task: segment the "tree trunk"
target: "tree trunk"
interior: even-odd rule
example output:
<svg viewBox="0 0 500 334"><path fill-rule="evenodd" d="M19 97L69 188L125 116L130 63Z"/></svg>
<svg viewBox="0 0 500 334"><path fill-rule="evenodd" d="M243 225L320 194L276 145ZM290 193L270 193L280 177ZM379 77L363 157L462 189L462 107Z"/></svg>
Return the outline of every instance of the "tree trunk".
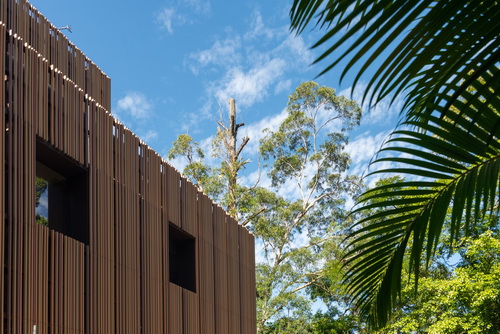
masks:
<svg viewBox="0 0 500 334"><path fill-rule="evenodd" d="M226 163L227 167L227 175L228 181L227 185L228 195L228 204L227 211L236 219L238 219L237 200L237 180L239 171L248 161L242 161L240 155L242 150L249 140L249 137L244 137L240 146L237 148L237 139L238 129L244 125L244 123L236 123L236 107L234 98L229 98L229 125L227 128L219 121L220 129L223 133L224 142L227 152L227 159Z"/></svg>

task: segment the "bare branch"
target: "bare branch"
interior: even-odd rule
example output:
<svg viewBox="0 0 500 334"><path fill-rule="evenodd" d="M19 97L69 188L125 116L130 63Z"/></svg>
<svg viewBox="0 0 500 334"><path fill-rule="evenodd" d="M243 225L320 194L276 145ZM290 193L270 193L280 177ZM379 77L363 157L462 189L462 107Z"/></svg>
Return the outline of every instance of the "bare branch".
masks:
<svg viewBox="0 0 500 334"><path fill-rule="evenodd" d="M333 117L329 119L322 124L317 131L317 133L319 133L323 127L324 127L330 123L332 121L340 118L340 116L336 116L338 117Z"/></svg>
<svg viewBox="0 0 500 334"><path fill-rule="evenodd" d="M267 210L267 208L266 207L262 207L255 213L251 216L247 218L244 222L241 223L242 226L246 226L252 220L262 213L263 212Z"/></svg>
<svg viewBox="0 0 500 334"><path fill-rule="evenodd" d="M240 154L242 150L249 141L250 139L249 137L245 136L242 140L242 142L238 150L237 149L236 158L239 157Z"/></svg>
<svg viewBox="0 0 500 334"><path fill-rule="evenodd" d="M296 293L296 292L308 287L308 286L313 285L318 279L319 281L319 277L314 280L310 281L307 283L292 290L290 293Z"/></svg>
<svg viewBox="0 0 500 334"><path fill-rule="evenodd" d="M223 121L218 121L219 126L221 126L226 132L229 131L226 127L222 122Z"/></svg>
<svg viewBox="0 0 500 334"><path fill-rule="evenodd" d="M260 181L261 175L261 164L260 157L259 155L258 162L258 174L257 179L253 186L252 186L247 190L251 190L255 189Z"/></svg>

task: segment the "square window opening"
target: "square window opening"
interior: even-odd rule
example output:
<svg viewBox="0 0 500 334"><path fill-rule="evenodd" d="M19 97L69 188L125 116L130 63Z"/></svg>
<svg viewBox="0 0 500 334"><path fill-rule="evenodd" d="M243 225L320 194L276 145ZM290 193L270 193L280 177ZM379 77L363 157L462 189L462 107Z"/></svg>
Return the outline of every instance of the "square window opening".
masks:
<svg viewBox="0 0 500 334"><path fill-rule="evenodd" d="M35 211L37 223L47 226L51 229L77 240L88 245L88 170L41 140L37 140L36 151L36 189L35 193L36 205Z"/></svg>
<svg viewBox="0 0 500 334"><path fill-rule="evenodd" d="M193 292L196 292L196 266L195 243L195 238L189 234L181 230L170 222L169 225L169 270L170 282Z"/></svg>

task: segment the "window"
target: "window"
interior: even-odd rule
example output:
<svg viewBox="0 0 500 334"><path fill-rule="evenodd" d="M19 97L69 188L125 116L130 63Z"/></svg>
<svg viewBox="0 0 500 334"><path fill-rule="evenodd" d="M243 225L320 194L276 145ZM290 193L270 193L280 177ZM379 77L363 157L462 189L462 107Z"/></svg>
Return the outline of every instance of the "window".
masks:
<svg viewBox="0 0 500 334"><path fill-rule="evenodd" d="M170 223L169 226L169 266L170 282L196 293L196 267L195 244L195 238L174 225Z"/></svg>
<svg viewBox="0 0 500 334"><path fill-rule="evenodd" d="M52 229L84 243L88 245L88 173L87 169L71 159L67 157L43 141L37 140L36 155L37 159L36 170L36 207L35 212L38 223L46 225Z"/></svg>

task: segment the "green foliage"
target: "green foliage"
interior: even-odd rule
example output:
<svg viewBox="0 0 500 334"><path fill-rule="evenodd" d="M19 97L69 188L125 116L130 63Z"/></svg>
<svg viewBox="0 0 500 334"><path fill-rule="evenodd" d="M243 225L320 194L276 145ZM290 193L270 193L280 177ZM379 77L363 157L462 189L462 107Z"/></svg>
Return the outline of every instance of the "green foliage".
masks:
<svg viewBox="0 0 500 334"><path fill-rule="evenodd" d="M186 134L181 134L173 143L168 155L169 160L179 157L185 157L187 164L183 171L183 175L196 185L197 185L200 190L215 199L218 199L223 190L223 181L219 174L218 170L204 163L203 160L205 156L203 151L197 142L193 141L192 137Z"/></svg>
<svg viewBox="0 0 500 334"><path fill-rule="evenodd" d="M323 313L319 311L313 316L311 323L311 334L345 334L364 333L363 328L359 324L359 320L356 316L349 314L341 313L338 309L334 308L330 308L328 312Z"/></svg>
<svg viewBox="0 0 500 334"><path fill-rule="evenodd" d="M326 192L340 182L340 174L347 169L350 159L348 154L343 150L347 140L346 132L359 123L361 116L361 110L354 101L349 100L342 96L336 96L335 90L327 87L320 87L316 82L305 82L298 87L294 93L290 95L287 111L288 115L277 132L271 132L267 130L268 134L261 142L260 151L264 159L274 159L272 168L269 174L274 186L282 185L286 180L296 178L305 179L304 170L309 164L315 165L314 174L310 179L307 188ZM336 133L327 133L325 138L320 137L326 128L333 125L338 128ZM326 115L326 119L321 119Z"/></svg>
<svg viewBox="0 0 500 334"><path fill-rule="evenodd" d="M45 217L39 214L36 214L36 222L39 224L46 226L48 226L48 219Z"/></svg>
<svg viewBox="0 0 500 334"><path fill-rule="evenodd" d="M41 196L47 191L48 187L48 182L42 178L38 177L36 177L35 194L35 200L36 208L38 208L40 201ZM39 214L36 214L36 222L41 225L48 226L48 221L47 217L45 217Z"/></svg>
<svg viewBox="0 0 500 334"><path fill-rule="evenodd" d="M360 122L361 110L355 102L336 96L335 91L312 82L302 83L290 96L287 111L287 116L276 131L266 130L266 137L260 142L260 151L264 159L270 163L268 173L275 191L257 189L252 197L267 209L252 222L252 231L262 241L267 261L257 266L258 298L258 326L260 333L265 328L274 328L269 324L284 325L276 319L284 319L291 314L309 312L313 296L308 294L314 286L316 291L323 289L327 270L326 263L338 263L340 257L334 257L330 250L338 247L346 222L344 207L345 199L359 190L360 183L358 178L347 173L351 158L344 150L347 140L347 131ZM310 322L303 322L304 328L310 328ZM284 192L284 197L275 194Z"/></svg>
<svg viewBox="0 0 500 334"><path fill-rule="evenodd" d="M404 287L402 291L402 302L389 325L382 329L381 333L393 332L416 333L496 333L500 332L500 239L489 231L476 238L468 238L463 249L463 257L458 267L451 273L451 277L447 278L427 276L420 278L418 294L415 294L414 288L411 284Z"/></svg>
<svg viewBox="0 0 500 334"><path fill-rule="evenodd" d="M38 177L36 177L35 200L36 207L38 207L40 203L40 199L43 193L47 190L48 186L48 182L42 178Z"/></svg>
<svg viewBox="0 0 500 334"><path fill-rule="evenodd" d="M346 334L363 333L363 329L357 325L357 318L353 316L340 313L337 309L334 309L324 313L320 311L317 312L313 315L309 313L298 315L288 316L282 317L270 324L266 326L262 333L267 334L287 334L291 333L296 334Z"/></svg>
<svg viewBox="0 0 500 334"><path fill-rule="evenodd" d="M189 163L195 161L196 157L203 159L204 155L203 150L200 148L198 143L193 141L193 140L189 135L185 134L181 134L173 144L169 152L168 157L170 160L178 156L185 156Z"/></svg>
<svg viewBox="0 0 500 334"><path fill-rule="evenodd" d="M496 1L448 1L426 0L413 1L295 0L291 10L292 28L301 33L318 12L317 23L328 30L315 46L333 43L317 60L337 54L323 73L347 59L341 78L357 64L362 66L354 81L354 86L369 67L373 67L375 71L369 80L365 95L373 104L385 97L403 97L403 119L401 128L396 131L376 162L390 163L392 167L374 172L402 174L412 181L398 183L390 194L382 191L390 188L377 187L360 197L358 212L362 217L351 236L351 248L346 265L349 269L347 280L356 305L364 314L370 314L371 324L382 327L396 304L401 287L401 274L408 249L410 256L409 269L418 280L422 255L428 265L439 243L446 219L450 215L449 246L476 229L484 216L498 211L500 159L500 117L499 79L500 47L498 37L500 7ZM369 203L378 198L378 203Z"/></svg>
<svg viewBox="0 0 500 334"><path fill-rule="evenodd" d="M311 332L309 322L310 315L302 316L295 315L283 317L268 325L260 333L267 334L286 334L290 333L305 334L310 334Z"/></svg>

